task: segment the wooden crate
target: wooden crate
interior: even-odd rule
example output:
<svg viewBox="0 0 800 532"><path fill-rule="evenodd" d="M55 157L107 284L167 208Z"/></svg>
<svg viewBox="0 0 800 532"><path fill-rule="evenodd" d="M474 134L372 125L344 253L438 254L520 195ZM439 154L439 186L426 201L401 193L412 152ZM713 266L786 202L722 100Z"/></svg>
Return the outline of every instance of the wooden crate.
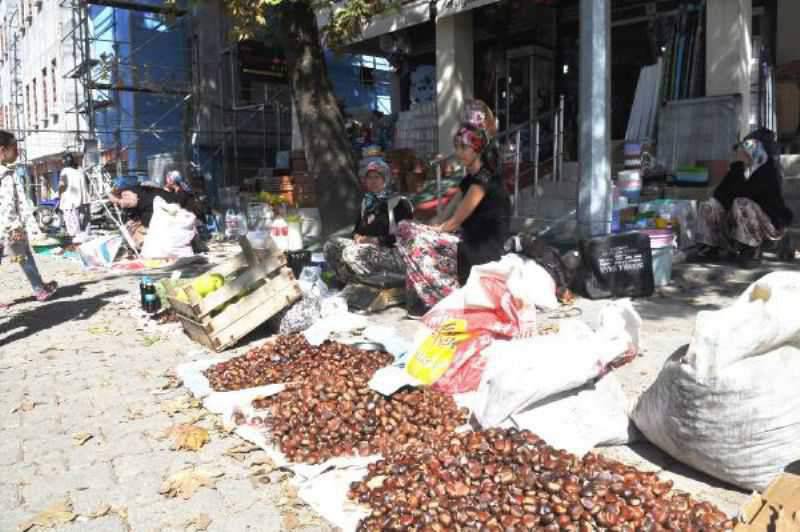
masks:
<svg viewBox="0 0 800 532"><path fill-rule="evenodd" d="M241 238L242 252L207 272L209 274L217 273L227 278L235 277L219 289L202 299L190 286L184 288L189 300L188 304L177 299L178 282L165 282L169 303L175 310L187 335L195 341L217 352L227 349L282 310L300 299L302 293L287 264L285 255L274 250L262 253L254 252L246 238Z"/></svg>

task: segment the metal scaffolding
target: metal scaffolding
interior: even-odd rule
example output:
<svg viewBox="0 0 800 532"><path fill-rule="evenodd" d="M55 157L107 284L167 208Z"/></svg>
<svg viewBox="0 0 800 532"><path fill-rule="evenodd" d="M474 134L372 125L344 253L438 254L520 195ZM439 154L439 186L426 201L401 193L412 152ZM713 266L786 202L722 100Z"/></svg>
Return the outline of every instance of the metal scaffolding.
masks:
<svg viewBox="0 0 800 532"><path fill-rule="evenodd" d="M64 74L65 81L73 83L75 99L69 113L75 116L74 144L66 148L80 152L86 140L102 139L102 153L116 162L115 174L147 172L141 161L136 161L136 168L128 168L123 156L129 149L137 150L144 137L150 135L161 141L166 128L160 128L160 119L145 124L139 123L131 100L122 94L139 94L163 97L170 110L182 110L191 91L191 67L177 68L173 65L139 62L139 55L150 52L149 48L157 46L157 37L166 35L184 22L187 11L176 7L145 4L120 0L62 0L60 7L70 11L71 25L62 38L62 46L72 51L73 63ZM137 43L132 37L131 14L149 19L138 21L150 23L146 31L153 33ZM183 155L186 150L185 138L181 134L181 140L175 151ZM186 49L169 49L170 54L186 54ZM118 22L121 17L128 26L120 28ZM178 133L184 134L183 127Z"/></svg>

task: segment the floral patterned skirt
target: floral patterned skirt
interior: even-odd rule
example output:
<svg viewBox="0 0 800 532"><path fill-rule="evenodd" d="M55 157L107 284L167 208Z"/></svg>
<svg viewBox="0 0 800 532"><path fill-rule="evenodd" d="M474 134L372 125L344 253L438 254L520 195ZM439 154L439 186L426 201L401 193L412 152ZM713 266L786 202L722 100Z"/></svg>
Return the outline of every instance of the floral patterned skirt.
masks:
<svg viewBox="0 0 800 532"><path fill-rule="evenodd" d="M394 247L388 247L375 244L357 243L353 240L348 238L333 238L324 245L325 262L330 265L340 282L348 283L382 272L404 275L405 271L404 261L398 249Z"/></svg>
<svg viewBox="0 0 800 532"><path fill-rule="evenodd" d="M412 289L426 306L433 306L460 286L457 277L457 250L459 239L454 235L437 231L428 226L414 222L404 221L399 224L397 234L398 248L406 266L407 288Z"/></svg>
<svg viewBox="0 0 800 532"><path fill-rule="evenodd" d="M784 237L785 231L776 229L768 216L759 205L749 199L743 198L736 198L731 207L730 211L726 211L721 203L714 198L701 204L698 210L697 235L696 241L700 244L723 249L732 249L736 243L755 248L759 247L767 240L779 240Z"/></svg>

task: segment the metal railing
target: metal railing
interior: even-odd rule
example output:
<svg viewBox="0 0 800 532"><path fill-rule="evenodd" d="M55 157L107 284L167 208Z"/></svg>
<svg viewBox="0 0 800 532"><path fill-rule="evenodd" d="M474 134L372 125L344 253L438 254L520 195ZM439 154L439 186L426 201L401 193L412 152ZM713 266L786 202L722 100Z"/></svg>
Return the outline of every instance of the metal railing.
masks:
<svg viewBox="0 0 800 532"><path fill-rule="evenodd" d="M514 174L513 187L513 205L515 218L519 213L520 177L533 171L533 182L534 190L538 188L540 177L540 166L549 160L553 161L550 181L557 182L561 180L563 173L564 141L564 120L565 98L561 95L557 106L553 109L539 115L528 122L513 127L497 134L495 141L499 143L502 150L504 145L508 149L513 149L513 157L511 161L505 156L501 158L503 166L507 163L513 162ZM439 157L428 162L435 169L436 182L437 216L441 214L442 208L441 199L443 195L442 186L442 165L456 159L456 155L452 154L445 157ZM532 152L532 166L521 174L520 169L522 161L522 134L527 128L530 132L533 140L530 148ZM552 139L553 151L550 159L541 161L543 124L549 120L552 124ZM513 143L509 143L509 139L513 139Z"/></svg>

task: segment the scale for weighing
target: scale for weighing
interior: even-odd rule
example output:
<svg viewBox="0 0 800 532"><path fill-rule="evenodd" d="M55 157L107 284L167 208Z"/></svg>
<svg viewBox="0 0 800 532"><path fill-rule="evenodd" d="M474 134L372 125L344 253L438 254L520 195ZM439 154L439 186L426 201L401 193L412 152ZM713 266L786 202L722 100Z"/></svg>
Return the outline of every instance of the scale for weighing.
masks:
<svg viewBox="0 0 800 532"><path fill-rule="evenodd" d="M379 312L393 306L405 304L405 276L389 273L380 273L367 277L360 278L360 282L349 283L340 293L347 301L348 307L356 311L367 313Z"/></svg>

